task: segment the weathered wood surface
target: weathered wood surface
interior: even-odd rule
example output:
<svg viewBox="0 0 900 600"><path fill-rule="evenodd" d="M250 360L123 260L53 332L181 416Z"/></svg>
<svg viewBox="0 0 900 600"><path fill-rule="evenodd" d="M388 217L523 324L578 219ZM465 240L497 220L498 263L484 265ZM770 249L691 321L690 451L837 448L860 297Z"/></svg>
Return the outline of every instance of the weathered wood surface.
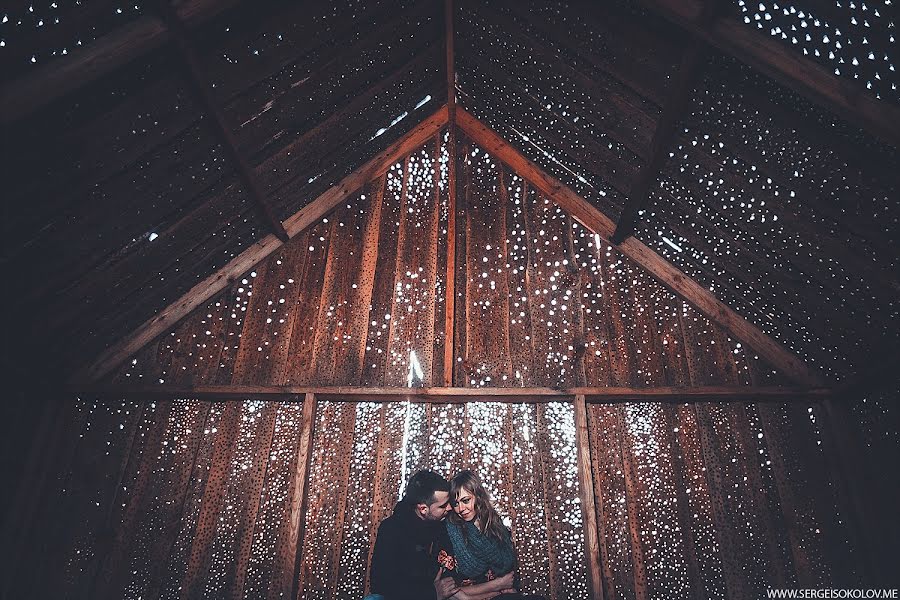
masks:
<svg viewBox="0 0 900 600"><path fill-rule="evenodd" d="M185 320L155 342L160 352L114 357L127 363L108 379L145 386L160 379L169 384L188 383L193 387L224 383L265 386L371 386L382 388L407 385L413 351L422 371L415 385L433 386L435 365L445 361L432 350L443 333L435 321L447 299L440 292L445 271L438 268L440 238L447 234L438 226L448 188L438 185L436 165L447 163L446 148L434 139L357 193L347 195L350 185L334 192L328 203L346 201L264 261L253 266L250 258L235 269L230 287L191 312L184 306ZM687 385L685 359L694 356L695 385L720 385L726 372L741 371L746 385L755 357L735 339L658 284L636 263L583 227L539 189L474 146L463 144L457 167L461 202L456 249L456 382L463 387L633 388ZM174 352L184 352L176 370L169 365ZM581 200L585 220L594 214ZM704 335L692 335L691 327L703 327Z"/></svg>
<svg viewBox="0 0 900 600"><path fill-rule="evenodd" d="M617 250L648 272L655 278L740 340L749 344L752 348L799 382L812 383L817 381L817 375L811 372L803 362L721 301L658 254L636 239L630 238L617 246ZM524 156L513 146L465 111L460 109L458 117L460 124L467 134L536 186L551 199L594 233L608 239L614 233L614 224L609 218L570 188L562 183Z"/></svg>
<svg viewBox="0 0 900 600"><path fill-rule="evenodd" d="M707 25L694 14L685 13L683 4L666 0L643 0L643 4L700 38L743 61L830 111L866 130L869 134L895 146L900 145L900 108L866 93L861 84L836 76L824 67L804 57L798 52L728 16L720 16Z"/></svg>

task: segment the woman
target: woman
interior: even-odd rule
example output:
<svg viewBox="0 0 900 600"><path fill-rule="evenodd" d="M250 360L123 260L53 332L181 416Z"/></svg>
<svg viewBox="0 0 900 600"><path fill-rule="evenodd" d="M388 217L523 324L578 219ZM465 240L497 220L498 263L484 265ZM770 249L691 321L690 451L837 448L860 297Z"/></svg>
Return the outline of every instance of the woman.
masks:
<svg viewBox="0 0 900 600"><path fill-rule="evenodd" d="M510 531L504 525L479 477L470 470L463 470L451 479L450 499L453 511L445 522L450 547L439 553L438 560L442 567L460 586L453 599L494 598L505 600L540 599L536 596L525 596L515 591L514 572L517 562Z"/></svg>

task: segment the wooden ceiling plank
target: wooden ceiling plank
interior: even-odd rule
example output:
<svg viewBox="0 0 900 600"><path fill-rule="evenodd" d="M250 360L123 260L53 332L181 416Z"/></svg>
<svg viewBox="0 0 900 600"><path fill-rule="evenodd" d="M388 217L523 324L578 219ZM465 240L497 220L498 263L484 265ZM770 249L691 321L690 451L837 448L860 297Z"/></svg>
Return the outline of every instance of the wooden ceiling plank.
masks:
<svg viewBox="0 0 900 600"><path fill-rule="evenodd" d="M696 39L689 42L687 48L684 52L675 82L667 97L651 141L650 158L640 169L631 187L628 200L618 220L611 242L618 244L633 234L640 213L648 203L651 188L656 182L668 156L668 152L676 138L676 126L687 108L692 90L705 55L705 43Z"/></svg>
<svg viewBox="0 0 900 600"><path fill-rule="evenodd" d="M755 31L729 16L713 17L707 26L703 19L684 14L678 0L640 0L644 6L713 46L763 73L822 107L863 129L875 137L896 147L900 145L900 107L876 98L860 85L832 74L828 69L802 56L797 52L774 39Z"/></svg>
<svg viewBox="0 0 900 600"><path fill-rule="evenodd" d="M822 381L804 362L718 299L710 292L644 244L632 237L622 242L617 249L645 269L658 280L740 341L744 342L786 375L799 383L821 385ZM458 123L464 132L487 151L504 162L528 180L591 231L609 240L616 228L612 220L572 190L545 172L489 128L460 107L457 112Z"/></svg>
<svg viewBox="0 0 900 600"><path fill-rule="evenodd" d="M203 70L196 51L188 38L185 25L168 0L158 0L157 5L178 49L185 67L188 80L207 116L211 117L213 126L225 149L237 169L238 174L251 198L259 208L272 231L283 243L290 239L281 221L276 218L259 181L258 176L239 151L235 137L228 125L221 107L217 106L212 94L212 87L203 74Z"/></svg>
<svg viewBox="0 0 900 600"><path fill-rule="evenodd" d="M159 17L143 16L88 44L78 51L64 57L59 57L45 67L5 85L0 92L0 124L9 125L77 89L96 80L135 59L164 45L170 38L170 32ZM180 18L192 26L208 20L235 4L238 0L189 0L178 7L177 12Z"/></svg>
<svg viewBox="0 0 900 600"><path fill-rule="evenodd" d="M100 354L92 363L76 372L73 381L96 381L111 371L146 344L172 327L195 308L199 306L281 246L283 242L271 234L255 243L233 259L223 267L196 285L184 295ZM323 216L370 180L384 172L397 160L420 146L440 131L447 121L447 107L443 106L408 133L286 220L284 224L288 234L292 237Z"/></svg>

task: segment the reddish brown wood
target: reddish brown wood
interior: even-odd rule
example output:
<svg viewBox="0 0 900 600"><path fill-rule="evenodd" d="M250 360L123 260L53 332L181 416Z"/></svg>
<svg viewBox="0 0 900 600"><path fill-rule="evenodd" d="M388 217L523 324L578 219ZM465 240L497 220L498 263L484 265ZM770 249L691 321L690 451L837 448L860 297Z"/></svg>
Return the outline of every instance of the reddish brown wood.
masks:
<svg viewBox="0 0 900 600"><path fill-rule="evenodd" d="M269 600L288 598L293 599L300 598L301 589L299 579L301 559L301 551L305 528L305 512L309 467L314 437L314 425L316 410L316 400L313 393L304 394L302 418L290 503L290 521L288 539L283 552L276 557L276 575L270 588Z"/></svg>
<svg viewBox="0 0 900 600"><path fill-rule="evenodd" d="M274 251L282 243L273 235L269 235L251 246L212 275L194 286L189 292L109 348L76 375L74 379L97 381L136 352L147 343L171 327L200 305ZM285 227L290 235L295 235L317 220L357 190L368 181L386 171L397 158L406 154L434 135L446 121L446 107L443 107L407 134L285 221Z"/></svg>
<svg viewBox="0 0 900 600"><path fill-rule="evenodd" d="M202 597L202 588L209 566L218 517L226 491L227 476L240 431L240 422L243 404L235 401L227 406L214 448L211 467L204 490L202 503L195 532L192 538L188 568L182 580L180 598L191 599Z"/></svg>
<svg viewBox="0 0 900 600"><path fill-rule="evenodd" d="M576 443L578 455L578 472L581 496L581 504L585 533L585 551L589 574L590 596L593 600L604 600L601 563L599 559L601 555L593 479L593 474L585 399L583 394L575 395L574 404L574 415Z"/></svg>

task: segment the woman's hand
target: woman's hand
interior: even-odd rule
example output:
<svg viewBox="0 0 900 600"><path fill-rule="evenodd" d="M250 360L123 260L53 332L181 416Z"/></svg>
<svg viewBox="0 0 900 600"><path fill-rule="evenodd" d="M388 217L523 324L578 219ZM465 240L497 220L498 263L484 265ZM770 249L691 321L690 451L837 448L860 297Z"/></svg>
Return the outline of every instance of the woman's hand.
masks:
<svg viewBox="0 0 900 600"><path fill-rule="evenodd" d="M438 572L434 580L434 584L437 600L445 600L452 597L454 598L460 588L452 577L443 578L444 567L441 567Z"/></svg>

